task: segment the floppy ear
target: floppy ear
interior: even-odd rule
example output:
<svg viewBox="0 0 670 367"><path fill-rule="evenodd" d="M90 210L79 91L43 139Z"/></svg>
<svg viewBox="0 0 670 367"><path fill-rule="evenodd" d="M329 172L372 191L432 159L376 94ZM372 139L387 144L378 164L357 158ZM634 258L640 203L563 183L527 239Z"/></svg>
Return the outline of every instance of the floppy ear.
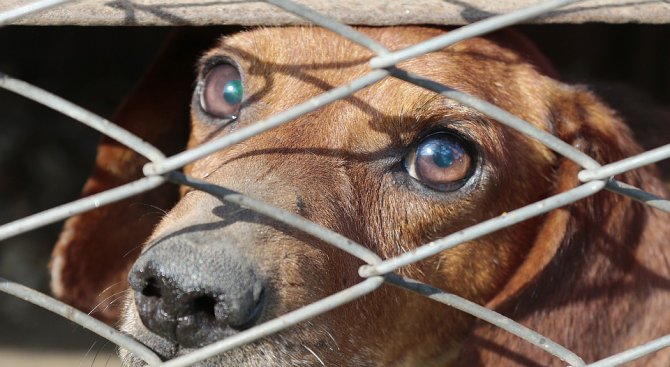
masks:
<svg viewBox="0 0 670 367"><path fill-rule="evenodd" d="M607 356L604 350L583 341L590 340L616 348L615 338L619 333L618 328L634 327L625 317L635 302L641 303L650 275L642 269L657 260L643 259L640 254L649 252L650 247L659 245L649 231L654 215L648 208L625 197L605 191L546 214L533 245L520 266L500 293L489 302L487 306L535 330L575 352L587 361ZM604 164L613 162L641 152L628 128L615 113L584 89L560 87L551 104L551 112L557 136ZM518 365L539 366L554 365L559 361L544 351L503 330L478 321L474 332L465 343L457 365ZM617 179L658 195L663 195L663 189L652 168L644 168L617 176ZM566 191L579 185L577 177L580 167L560 157L555 172L553 194Z"/></svg>
<svg viewBox="0 0 670 367"><path fill-rule="evenodd" d="M150 234L164 211L169 210L178 198L178 187L167 184L146 193L72 217L68 220L53 251L50 266L52 279L51 286L56 296L84 311L109 322L117 320L123 292L127 287L127 271L138 255L144 241ZM190 99L194 77L193 70L200 53L215 39L214 34L221 34L220 30L206 29L172 31L153 65L116 113L113 121L157 147L168 156L185 148L188 132ZM84 197L142 178L142 166L148 161L132 150L105 136L100 142L94 169L83 190Z"/></svg>

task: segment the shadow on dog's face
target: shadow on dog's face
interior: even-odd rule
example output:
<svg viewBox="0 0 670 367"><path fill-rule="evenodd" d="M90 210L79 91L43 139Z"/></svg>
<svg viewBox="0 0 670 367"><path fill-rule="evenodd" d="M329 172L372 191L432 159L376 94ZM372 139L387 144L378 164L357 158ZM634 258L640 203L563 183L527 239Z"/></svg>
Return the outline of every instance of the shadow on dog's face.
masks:
<svg viewBox="0 0 670 367"><path fill-rule="evenodd" d="M535 201L552 193L560 162L547 148L493 121L483 114L400 80L388 78L348 97L189 165L186 174L256 197L338 232L367 247L383 258L396 256L428 242ZM363 262L313 238L252 211L223 202L203 192L182 189L182 197L155 230L129 275L133 292L124 312L122 328L168 359L245 330L360 282L357 271ZM368 73L369 51L319 28L270 28L241 32L225 38L202 58L191 108L192 124L190 148L243 128ZM200 363L209 366L348 366L443 365L454 359L473 319L451 308L385 285L370 295L280 333ZM544 75L540 61L525 58L532 53L496 36L485 39L473 39L403 63L399 67L487 100L544 130L568 136L579 127L563 115L573 90ZM504 289L530 251L545 219L538 217L398 270L404 274L485 305ZM443 33L434 27L367 28L361 30L393 49L400 49ZM131 366L141 363L126 352L123 357Z"/></svg>

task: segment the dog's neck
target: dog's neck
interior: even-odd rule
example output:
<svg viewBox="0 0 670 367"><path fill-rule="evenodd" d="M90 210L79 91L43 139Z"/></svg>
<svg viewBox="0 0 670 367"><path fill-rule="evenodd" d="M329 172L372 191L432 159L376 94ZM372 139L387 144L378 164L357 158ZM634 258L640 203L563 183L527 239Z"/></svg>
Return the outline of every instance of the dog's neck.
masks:
<svg viewBox="0 0 670 367"><path fill-rule="evenodd" d="M574 352L587 362L592 362L623 351L670 333L668 306L670 302L670 249L667 242L670 237L669 214L659 211L608 192L603 192L570 207L570 219L563 240L552 259L534 281L515 296L497 305L497 311L537 331ZM565 365L559 359L498 328L480 322L462 350L458 366L487 365L515 365L532 366ZM647 191L664 196L663 184L650 174L639 182ZM638 361L640 366L665 366L670 355L667 351Z"/></svg>

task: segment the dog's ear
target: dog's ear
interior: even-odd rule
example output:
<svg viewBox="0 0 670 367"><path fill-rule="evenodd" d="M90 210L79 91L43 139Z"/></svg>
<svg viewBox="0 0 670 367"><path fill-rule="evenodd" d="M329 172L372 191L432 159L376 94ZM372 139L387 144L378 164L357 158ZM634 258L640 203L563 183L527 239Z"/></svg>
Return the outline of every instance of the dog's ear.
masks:
<svg viewBox="0 0 670 367"><path fill-rule="evenodd" d="M584 345L574 345L574 340L600 340L604 337L594 325L608 325L608 320L598 318L614 316L597 308L617 303L616 297L627 297L634 300L636 296L621 294L621 285L631 280L638 266L640 246L649 246L649 239L644 232L652 216L649 208L620 195L605 190L597 194L546 214L534 242L522 263L509 281L487 306L537 331L572 350L585 359L598 358ZM550 114L557 136L603 164L614 162L641 152L629 129L615 113L590 92L580 87L569 87L560 85L553 95ZM553 365L549 354L498 328L480 322L464 347L460 358L462 365L490 365L515 363L534 365ZM549 195L560 193L580 185L577 175L581 168L559 155L554 172L554 187L550 188ZM656 177L655 167L646 167L616 176L616 179L658 195L664 195L662 185Z"/></svg>
<svg viewBox="0 0 670 367"><path fill-rule="evenodd" d="M640 211L641 207L628 199L612 193L604 191L593 196L546 214L534 243L522 264L503 290L488 305L494 307L504 302L536 279L558 255L565 256L570 246L580 246L585 243L596 245L593 241L599 241L610 236L620 240L626 225L631 225L632 216L624 214ZM589 91L580 87L565 88L556 93L552 102L550 113L557 136L602 164L614 162L639 153L643 151L634 139L631 131L615 112L605 105ZM577 177L581 167L560 156L553 177L554 186L549 194L557 194L576 187L581 184ZM648 167L619 175L615 178L659 195L664 195L655 177L654 167ZM581 247L579 251L584 255L587 249ZM632 246L636 241L627 243ZM611 242L608 246L616 245Z"/></svg>
<svg viewBox="0 0 670 367"><path fill-rule="evenodd" d="M178 198L178 187L166 184L149 192L72 217L67 221L53 252L50 264L53 291L56 296L84 311L110 322L117 319L123 292L127 287L127 271L138 255L144 241L150 234L164 211L169 210ZM190 99L193 85L195 64L199 56L222 30L198 29L172 32L150 69L124 102L112 120L116 123L155 146L168 156L185 148L188 132ZM83 190L83 197L110 189L143 177L142 168L147 160L132 150L105 136L100 142L94 169Z"/></svg>

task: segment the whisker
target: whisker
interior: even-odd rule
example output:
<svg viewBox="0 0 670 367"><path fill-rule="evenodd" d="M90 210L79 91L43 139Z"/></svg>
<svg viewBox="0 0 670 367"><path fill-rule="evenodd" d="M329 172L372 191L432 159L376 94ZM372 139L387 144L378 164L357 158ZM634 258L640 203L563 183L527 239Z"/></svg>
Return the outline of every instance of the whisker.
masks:
<svg viewBox="0 0 670 367"><path fill-rule="evenodd" d="M122 258L125 258L133 252L139 249L143 246L139 245L128 250L127 252L122 255Z"/></svg>
<svg viewBox="0 0 670 367"><path fill-rule="evenodd" d="M119 281L114 283L113 283L103 290L98 294L99 296L110 290L113 287L121 283L121 281Z"/></svg>
<svg viewBox="0 0 670 367"><path fill-rule="evenodd" d="M94 348L97 343L97 341L94 341L85 354L81 359L78 365L80 367L81 367L88 356L93 348Z"/></svg>
<svg viewBox="0 0 670 367"><path fill-rule="evenodd" d="M329 331L325 331L325 332L330 338L333 342L335 346L338 349L336 350L340 350L339 346L336 340Z"/></svg>
<svg viewBox="0 0 670 367"><path fill-rule="evenodd" d="M99 307L104 303L111 298L115 297L119 295L121 295L127 290L121 290L121 291L114 293L100 301L95 307L88 312L88 315L90 315ZM110 303L115 302L113 301L109 303L112 304Z"/></svg>
<svg viewBox="0 0 670 367"><path fill-rule="evenodd" d="M108 357L105 363L104 367L107 367L109 364L113 355L113 353L110 353L108 356Z"/></svg>
<svg viewBox="0 0 670 367"><path fill-rule="evenodd" d="M93 367L96 359L100 352L104 352L104 349L111 344L109 340L105 340L103 344L99 349L94 358L94 360L91 366ZM107 366L111 358L112 354L110 353L105 364L105 366Z"/></svg>
<svg viewBox="0 0 670 367"><path fill-rule="evenodd" d="M93 359L90 366L93 367L94 367L95 363L96 360L99 354L102 350L104 347L108 342L106 342L99 348L97 348L96 352L93 357Z"/></svg>
<svg viewBox="0 0 670 367"><path fill-rule="evenodd" d="M132 203L131 206L144 206L149 207L158 211L160 214L165 215L169 212L168 211L157 206L151 204L145 203ZM148 213L146 214L150 214L152 213Z"/></svg>
<svg viewBox="0 0 670 367"><path fill-rule="evenodd" d="M109 307L113 305L115 303L121 299L125 297L125 295L123 294L121 295L110 302L109 303L103 310L103 312L109 309Z"/></svg>
<svg viewBox="0 0 670 367"><path fill-rule="evenodd" d="M302 346L309 351L318 361L321 365L325 367L326 366L325 364L313 350L308 347L304 345Z"/></svg>

